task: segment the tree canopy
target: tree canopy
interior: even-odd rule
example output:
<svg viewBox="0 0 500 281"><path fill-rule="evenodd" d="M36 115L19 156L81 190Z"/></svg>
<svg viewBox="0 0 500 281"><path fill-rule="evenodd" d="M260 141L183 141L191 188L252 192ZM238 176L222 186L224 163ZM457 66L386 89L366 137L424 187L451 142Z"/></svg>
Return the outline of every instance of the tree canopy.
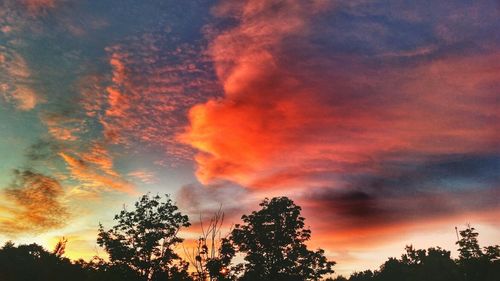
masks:
<svg viewBox="0 0 500 281"><path fill-rule="evenodd" d="M498 245L481 248L478 242L479 233L468 224L467 227L459 232L460 236L457 242L458 248L459 258L454 260L451 256L451 252L438 247L434 247L426 249L416 249L412 246L406 246L406 253L402 255L400 259L394 258L390 258L381 266L379 270L371 271L356 272L351 275L349 279L340 276L332 280L339 281L450 281L496 281L500 280L500 248Z"/></svg>
<svg viewBox="0 0 500 281"><path fill-rule="evenodd" d="M308 249L305 243L311 236L311 231L305 228L304 219L301 215L301 208L287 197L279 197L270 199L266 199L260 204L261 210L242 216L243 224L236 224L231 235L231 241L239 252L243 254L246 262L240 266L243 271L242 280L319 280L325 274L333 273L332 268L335 263L326 259L323 250L312 251Z"/></svg>
<svg viewBox="0 0 500 281"><path fill-rule="evenodd" d="M187 276L187 263L182 260L172 247L184 240L177 235L181 228L190 226L187 216L178 211L178 207L173 203L169 196L165 196L164 200L158 195L153 196L144 195L135 204L135 209L131 210L124 209L114 217L117 224L107 231L100 224L97 242L107 251L111 262L128 266L134 270L147 281L161 278L180 279Z"/></svg>

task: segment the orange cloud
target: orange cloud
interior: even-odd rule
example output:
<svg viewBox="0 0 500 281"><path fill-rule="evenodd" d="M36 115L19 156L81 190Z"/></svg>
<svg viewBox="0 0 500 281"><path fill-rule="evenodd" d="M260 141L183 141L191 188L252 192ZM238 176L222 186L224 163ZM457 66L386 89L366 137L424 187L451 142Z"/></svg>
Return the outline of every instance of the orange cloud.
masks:
<svg viewBox="0 0 500 281"><path fill-rule="evenodd" d="M42 114L40 118L43 123L47 126L49 133L54 139L61 141L74 141L78 140L78 134L81 130L83 122L79 118L69 117L65 114L56 113L52 112L48 113L47 112Z"/></svg>
<svg viewBox="0 0 500 281"><path fill-rule="evenodd" d="M26 111L34 109L37 104L40 103L40 99L38 96L32 89L24 87L17 87L17 89L12 93L12 97L15 101L18 109L21 110Z"/></svg>
<svg viewBox="0 0 500 281"><path fill-rule="evenodd" d="M93 191L106 190L113 190L130 193L134 193L134 188L132 184L124 180L113 168L113 164L112 159L107 150L100 143L94 143L87 152L79 153L78 154L67 152L59 152L59 156L64 160L67 165L73 179L82 183L84 187Z"/></svg>
<svg viewBox="0 0 500 281"><path fill-rule="evenodd" d="M2 191L4 201L0 207L0 212L3 216L0 220L0 226L2 233L13 236L24 233L36 233L64 226L65 222L69 214L67 208L61 201L64 191L59 182L53 178L29 170L21 171L16 170L14 184Z"/></svg>

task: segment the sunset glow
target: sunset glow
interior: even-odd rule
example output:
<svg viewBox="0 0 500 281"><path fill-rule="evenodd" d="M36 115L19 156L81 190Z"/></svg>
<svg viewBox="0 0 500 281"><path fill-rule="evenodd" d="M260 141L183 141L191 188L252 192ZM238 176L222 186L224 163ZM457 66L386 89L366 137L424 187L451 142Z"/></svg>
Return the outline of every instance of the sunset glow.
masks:
<svg viewBox="0 0 500 281"><path fill-rule="evenodd" d="M110 225L114 214L144 193L170 193L184 213L189 214L193 226L182 233L188 244L198 238L200 213L205 220L222 206L227 230L266 197L289 196L300 206L312 233L311 248L323 247L328 257L336 261L335 272L345 274L366 268L375 269L390 256L399 256L408 243L419 247L444 246L456 257L455 228L470 223L479 230L481 244L500 244L500 35L500 5L498 1L414 1L244 0L146 1L0 0L0 244L10 240L19 243L36 242L51 249L63 235L69 239L66 256L74 259L105 255L95 242L99 222Z"/></svg>

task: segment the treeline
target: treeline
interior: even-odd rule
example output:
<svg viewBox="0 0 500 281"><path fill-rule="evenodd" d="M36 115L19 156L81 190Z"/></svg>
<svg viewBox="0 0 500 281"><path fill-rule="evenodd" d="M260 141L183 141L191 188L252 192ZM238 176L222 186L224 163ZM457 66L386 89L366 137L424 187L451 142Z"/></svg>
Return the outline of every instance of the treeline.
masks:
<svg viewBox="0 0 500 281"><path fill-rule="evenodd" d="M34 244L17 246L8 241L0 250L0 281L57 281L61 280L88 281L128 281L193 280L284 281L322 280L351 281L367 280L386 281L500 281L500 246L480 248L474 228L470 227L460 232L461 238L458 242L460 257L456 260L451 259L450 252L437 247L419 251L409 246L401 259L390 258L376 271L365 271L352 274L349 278L340 277L332 278L334 262L327 259L322 249L312 251L305 245L311 236L311 231L305 227L300 207L286 197L266 199L260 204L260 209L242 217L242 224L236 224L226 236L221 231L224 217L221 211L217 212L210 221L202 223L200 236L194 245L186 246L178 231L191 226L188 217L181 213L169 197L143 195L132 210L123 209L114 219L116 224L110 228L100 225L97 242L108 254L106 259L95 257L89 261L80 260L72 261L64 257L67 240L61 239L52 252Z"/></svg>
<svg viewBox="0 0 500 281"><path fill-rule="evenodd" d="M354 273L348 278L341 276L328 280L335 281L500 281L500 248L498 245L485 247L482 250L477 241L478 234L473 227L469 226L464 230L460 231L460 238L457 243L460 255L458 259L451 259L450 252L439 247L424 249L415 249L411 246L406 247L406 253L402 255L400 259L390 258L382 265L379 270L374 271L368 270Z"/></svg>

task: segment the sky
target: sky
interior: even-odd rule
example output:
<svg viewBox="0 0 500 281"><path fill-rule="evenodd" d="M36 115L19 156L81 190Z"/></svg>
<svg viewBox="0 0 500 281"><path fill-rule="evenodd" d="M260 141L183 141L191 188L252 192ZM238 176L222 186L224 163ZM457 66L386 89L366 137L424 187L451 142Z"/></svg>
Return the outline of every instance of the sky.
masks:
<svg viewBox="0 0 500 281"><path fill-rule="evenodd" d="M335 271L344 274L368 268L375 269L390 256L399 256L408 243L417 247L444 246L455 256L455 226L462 228L469 222L479 230L482 246L500 243L500 63L500 3L493 0L476 1L260 0L231 1L227 0L0 0L0 243L11 239L17 243L36 242L51 248L62 235L69 239L67 253L71 259L105 254L95 243L98 222L111 226L114 214L147 192L170 195L196 225L200 214L207 217L222 205L228 225L240 222L240 216L256 209L264 197L288 196L301 206L313 238L308 245L325 249L328 257L336 261ZM198 237L197 227L182 233L187 240Z"/></svg>

